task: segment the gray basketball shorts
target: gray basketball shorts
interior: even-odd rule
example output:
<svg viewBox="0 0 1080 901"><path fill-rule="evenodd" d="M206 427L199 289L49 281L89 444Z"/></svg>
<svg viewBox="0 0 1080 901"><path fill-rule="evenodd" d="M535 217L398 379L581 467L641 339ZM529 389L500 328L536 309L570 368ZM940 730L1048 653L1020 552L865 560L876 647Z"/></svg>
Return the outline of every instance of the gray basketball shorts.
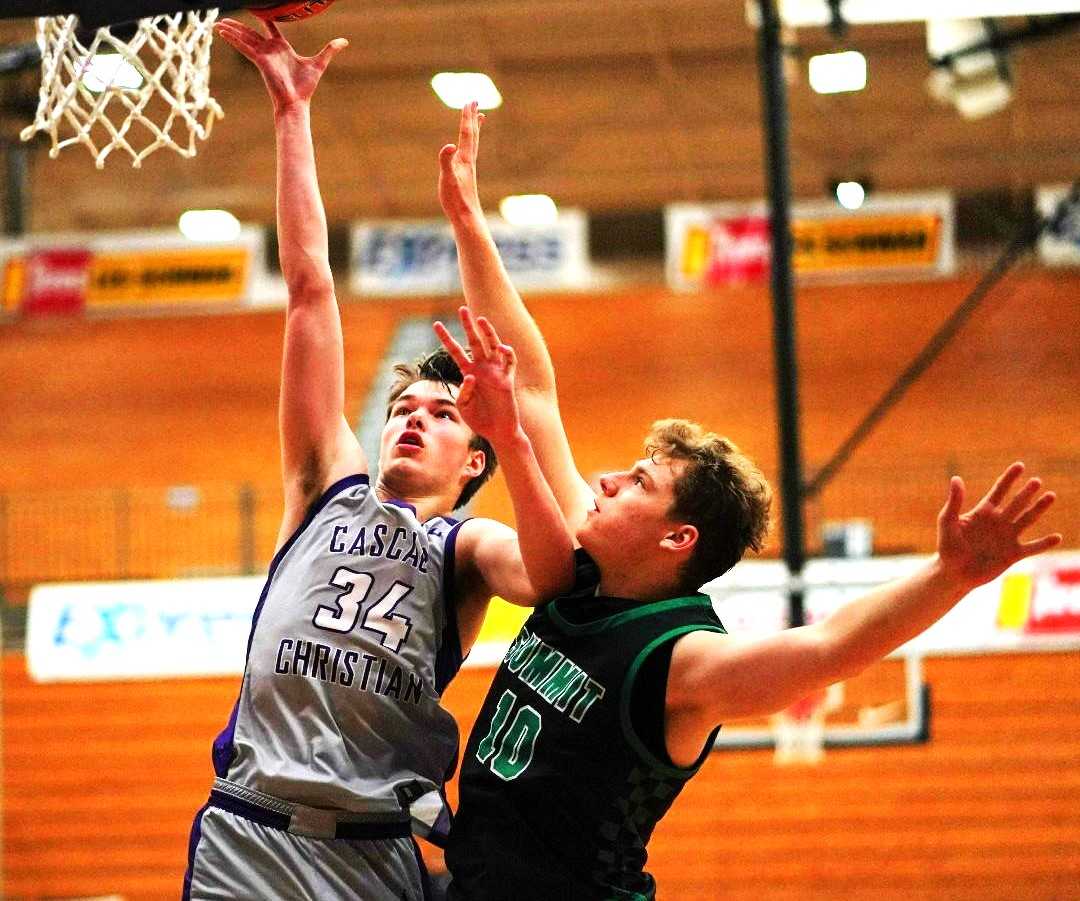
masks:
<svg viewBox="0 0 1080 901"><path fill-rule="evenodd" d="M260 823L229 810L207 805L196 817L192 829L182 901L320 901L425 901L427 897L427 876L412 836L388 838L322 838L296 834Z"/></svg>

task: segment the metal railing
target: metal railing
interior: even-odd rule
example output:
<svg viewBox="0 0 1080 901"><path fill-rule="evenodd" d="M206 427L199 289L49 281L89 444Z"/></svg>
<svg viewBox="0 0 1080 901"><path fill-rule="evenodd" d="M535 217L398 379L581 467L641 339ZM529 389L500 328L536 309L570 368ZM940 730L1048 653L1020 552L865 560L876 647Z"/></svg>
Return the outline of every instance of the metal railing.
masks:
<svg viewBox="0 0 1080 901"><path fill-rule="evenodd" d="M0 583L13 596L39 582L158 578L250 574L264 571L272 556L281 514L281 491L278 485L220 484L211 485L0 493ZM810 554L822 554L822 532L825 524L859 519L870 523L875 553L929 552L934 548L936 516L945 497L950 474L963 474L973 501L1013 457L1005 454L989 458L859 464L853 462L806 506L806 522ZM1058 507L1047 518L1049 525L1066 533L1066 544L1076 545L1080 512L1080 457L1026 458L1030 471L1039 474L1059 495ZM778 553L775 529L768 555Z"/></svg>

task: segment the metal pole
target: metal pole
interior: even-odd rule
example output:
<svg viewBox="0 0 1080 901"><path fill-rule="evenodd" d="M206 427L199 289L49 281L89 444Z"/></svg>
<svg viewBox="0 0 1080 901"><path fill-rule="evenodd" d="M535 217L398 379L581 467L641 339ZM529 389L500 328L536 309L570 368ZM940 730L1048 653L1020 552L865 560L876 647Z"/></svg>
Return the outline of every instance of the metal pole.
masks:
<svg viewBox="0 0 1080 901"><path fill-rule="evenodd" d="M6 198L4 205L4 234L13 237L24 235L27 227L26 218L28 183L27 147L20 142L11 140L3 143L4 151Z"/></svg>
<svg viewBox="0 0 1080 901"><path fill-rule="evenodd" d="M798 414L797 371L794 317L788 133L788 122L780 22L773 0L759 0L761 15L758 44L763 113L764 152L767 163L767 191L769 203L772 248L771 267L771 287L774 323L773 333L778 409L778 434L781 458L781 501L783 517L783 554L789 573L789 626L799 626L805 622L801 574L805 560L802 473Z"/></svg>

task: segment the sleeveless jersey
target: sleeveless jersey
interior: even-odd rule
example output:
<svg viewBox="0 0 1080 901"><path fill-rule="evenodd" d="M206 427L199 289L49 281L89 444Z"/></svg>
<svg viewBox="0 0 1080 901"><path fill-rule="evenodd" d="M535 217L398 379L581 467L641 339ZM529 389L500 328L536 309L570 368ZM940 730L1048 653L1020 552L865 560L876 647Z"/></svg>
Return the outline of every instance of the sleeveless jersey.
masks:
<svg viewBox="0 0 1080 901"><path fill-rule="evenodd" d="M241 691L227 726L214 743L213 760L218 777L297 804L360 813L401 811L413 798L440 789L456 763L458 731L452 716L439 705L441 692L460 666L461 652L452 597L454 546L459 522L440 516L422 523L408 504L380 501L365 475L354 475L334 483L311 508L301 525L274 557L253 618Z"/></svg>
<svg viewBox="0 0 1080 901"><path fill-rule="evenodd" d="M461 768L459 806L445 857L453 879L450 898L477 901L509 897L516 899L652 899L656 893L652 877L644 871L646 845L654 828L686 782L705 760L707 749L692 767L682 768L654 756L634 729L631 705L636 674L651 653L685 633L701 630L725 631L704 595L648 603L577 595L554 600L531 615L502 661L467 745ZM663 718L662 707L656 706L650 718ZM663 722L650 724L663 736Z"/></svg>

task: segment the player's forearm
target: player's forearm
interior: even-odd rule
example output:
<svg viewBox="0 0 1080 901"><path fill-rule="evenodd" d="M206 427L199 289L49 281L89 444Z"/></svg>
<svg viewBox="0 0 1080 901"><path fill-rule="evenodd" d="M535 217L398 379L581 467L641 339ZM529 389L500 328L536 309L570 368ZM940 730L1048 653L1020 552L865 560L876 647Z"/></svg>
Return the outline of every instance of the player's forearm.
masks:
<svg viewBox="0 0 1080 901"><path fill-rule="evenodd" d="M518 388L555 394L555 375L543 336L514 286L500 258L497 247L483 214L473 209L453 217L451 221L458 250L459 265L466 302L474 314L488 318L506 342L514 347L518 358L516 381Z"/></svg>
<svg viewBox="0 0 1080 901"><path fill-rule="evenodd" d="M838 679L854 675L921 633L945 614L974 586L959 579L935 556L926 566L910 576L887 584L842 607L820 624L826 643L830 663Z"/></svg>
<svg viewBox="0 0 1080 901"><path fill-rule="evenodd" d="M493 444L506 480L515 515L521 558L537 600L551 598L569 589L573 580L573 539L554 496L541 471L529 439L519 428L514 436Z"/></svg>
<svg viewBox="0 0 1080 901"><path fill-rule="evenodd" d="M314 149L310 126L310 108L307 102L298 102L274 110L277 146L277 221L280 262L283 276L289 289L290 304L313 297L324 296L333 290L332 277L328 259L327 223L318 185Z"/></svg>

